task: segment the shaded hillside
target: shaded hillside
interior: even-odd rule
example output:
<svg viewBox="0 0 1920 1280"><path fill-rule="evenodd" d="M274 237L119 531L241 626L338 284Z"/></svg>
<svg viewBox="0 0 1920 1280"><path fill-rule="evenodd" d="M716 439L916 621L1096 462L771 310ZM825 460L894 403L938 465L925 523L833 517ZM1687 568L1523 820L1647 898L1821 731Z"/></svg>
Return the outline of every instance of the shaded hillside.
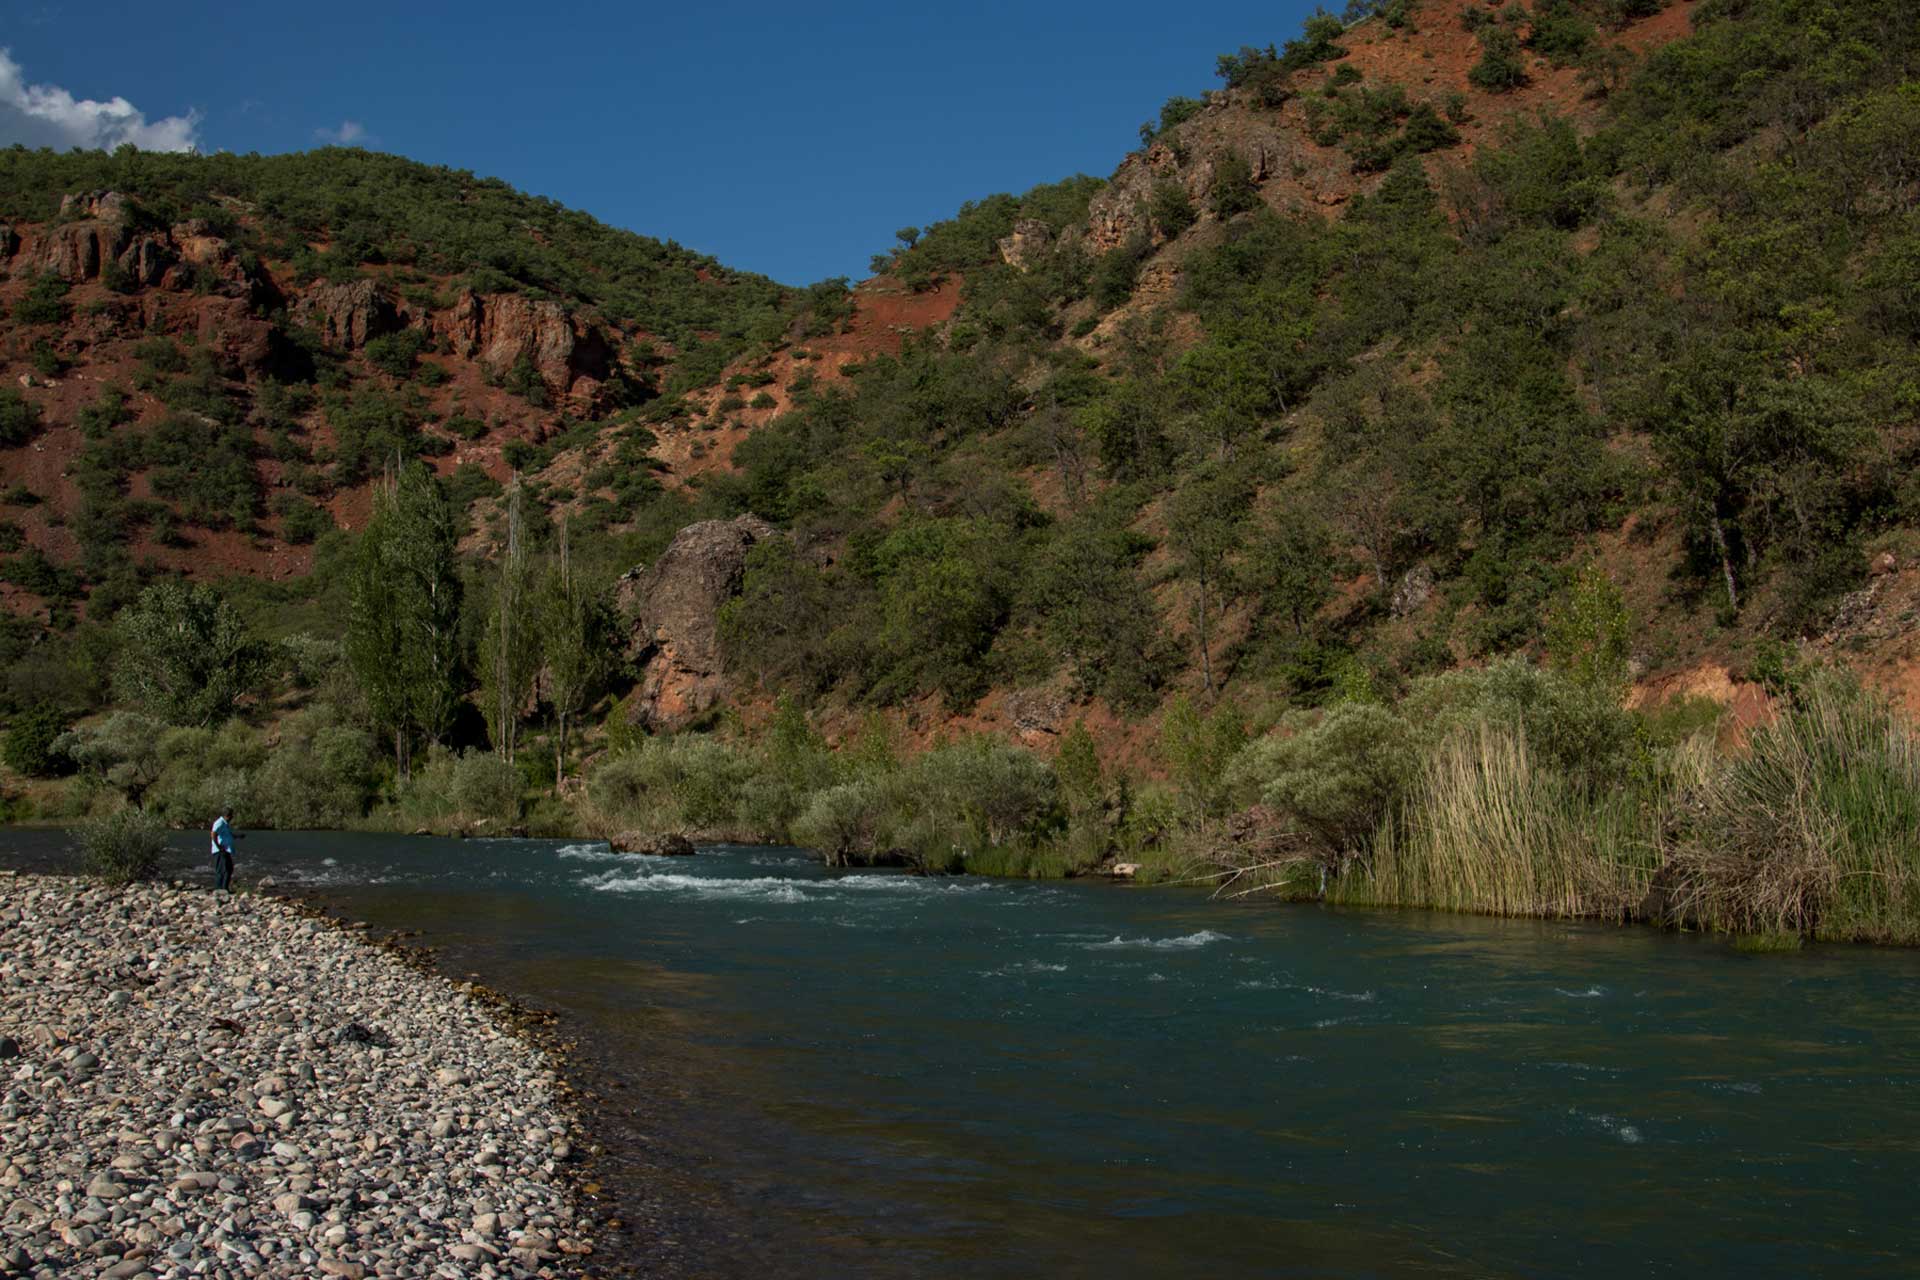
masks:
<svg viewBox="0 0 1920 1280"><path fill-rule="evenodd" d="M1781 640L1811 639L1902 679L1912 552L1916 215L1914 19L1907 5L1815 11L1787 0L1544 0L1532 5L1400 0L1349 26L1320 16L1296 39L1223 54L1219 89L1167 102L1113 174L984 198L878 256L873 282L793 292L467 176L352 151L263 159L1 153L6 371L6 601L60 630L89 593L103 616L154 571L276 575L275 626L339 625L328 526L363 523L366 480L396 456L426 456L474 518L466 550L489 556L506 540L500 483L521 473L529 542L544 547L564 515L584 562L604 578L656 556L692 521L753 515L781 531L755 544L716 627L731 701L755 718L792 693L847 733L880 707L921 740L975 726L1047 746L1076 721L1141 766L1167 706L1223 700L1262 720L1286 707L1392 696L1420 675L1544 646L1544 621L1589 560L1619 583L1636 624L1634 662L1649 692L1689 690L1765 668Z"/></svg>

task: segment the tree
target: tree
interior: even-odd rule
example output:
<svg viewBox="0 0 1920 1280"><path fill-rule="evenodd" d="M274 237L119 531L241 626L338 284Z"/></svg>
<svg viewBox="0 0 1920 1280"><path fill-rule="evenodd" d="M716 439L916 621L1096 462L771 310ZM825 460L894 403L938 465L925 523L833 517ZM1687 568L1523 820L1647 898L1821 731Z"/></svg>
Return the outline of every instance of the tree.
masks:
<svg viewBox="0 0 1920 1280"><path fill-rule="evenodd" d="M1304 636L1308 622L1332 595L1333 565L1331 539L1324 525L1309 513L1289 504L1274 511L1260 523L1252 552L1253 570L1269 607L1291 619L1297 635Z"/></svg>
<svg viewBox="0 0 1920 1280"><path fill-rule="evenodd" d="M345 650L377 726L392 737L396 762L403 778L410 776L411 748L416 736L438 743L449 729L460 698L458 626L461 592L455 553L460 521L437 478L423 463L406 465L376 488L373 513L356 549L350 580L351 608Z"/></svg>
<svg viewBox="0 0 1920 1280"><path fill-rule="evenodd" d="M148 789L160 778L167 762L159 747L167 728L161 721L135 712L117 711L95 726L69 731L55 740L54 749L101 783L121 793L133 807L141 807Z"/></svg>
<svg viewBox="0 0 1920 1280"><path fill-rule="evenodd" d="M1246 724L1234 704L1224 701L1203 716L1184 693L1174 700L1162 721L1159 747L1171 778L1190 809L1203 823L1226 815L1231 799L1228 765L1247 743Z"/></svg>
<svg viewBox="0 0 1920 1280"><path fill-rule="evenodd" d="M1182 573L1195 587L1194 621L1203 674L1208 692L1215 690L1210 641L1213 616L1229 594L1231 556L1240 546L1244 514L1252 493L1245 475L1235 468L1215 467L1195 477L1171 497L1168 516L1169 543Z"/></svg>
<svg viewBox="0 0 1920 1280"><path fill-rule="evenodd" d="M489 612L481 649L481 708L497 753L510 762L515 759L522 711L534 687L539 672L538 629L530 615L531 575L524 533L523 491L517 475L509 488L507 542L495 576L493 607Z"/></svg>
<svg viewBox="0 0 1920 1280"><path fill-rule="evenodd" d="M268 673L269 650L224 603L218 593L209 587L166 581L149 586L115 623L120 655L112 679L116 695L173 724L205 726L228 717L239 698L259 690Z"/></svg>
<svg viewBox="0 0 1920 1280"><path fill-rule="evenodd" d="M14 715L0 741L0 758L15 772L27 777L47 777L62 772L69 762L55 747L55 743L70 727L71 719L57 707L43 703Z"/></svg>
<svg viewBox="0 0 1920 1280"><path fill-rule="evenodd" d="M1572 582L1550 610L1546 629L1547 651L1553 666L1584 688L1617 696L1624 692L1630 677L1631 618L1616 582L1596 561L1589 561L1576 572Z"/></svg>
<svg viewBox="0 0 1920 1280"><path fill-rule="evenodd" d="M1197 213L1184 186L1177 178L1163 177L1154 184L1149 198L1149 214L1156 229L1165 238L1172 240L1196 222Z"/></svg>
<svg viewBox="0 0 1920 1280"><path fill-rule="evenodd" d="M566 777L565 758L571 728L579 714L591 704L613 667L615 623L612 609L604 593L588 587L572 569L568 534L563 522L560 532L559 557L544 587L538 611L548 699L555 723L556 783Z"/></svg>

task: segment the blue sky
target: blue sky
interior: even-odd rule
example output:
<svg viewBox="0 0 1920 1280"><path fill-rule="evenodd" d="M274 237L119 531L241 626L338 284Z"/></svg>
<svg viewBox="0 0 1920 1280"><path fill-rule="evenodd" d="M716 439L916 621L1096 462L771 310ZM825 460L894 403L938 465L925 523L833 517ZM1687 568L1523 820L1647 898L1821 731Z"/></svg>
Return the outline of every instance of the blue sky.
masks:
<svg viewBox="0 0 1920 1280"><path fill-rule="evenodd" d="M859 277L896 228L949 216L963 200L1083 172L1107 176L1167 96L1209 89L1218 52L1292 37L1312 3L1229 0L1197 8L1127 0L1047 5L685 3L674 5L359 4L171 7L0 1L0 143L134 142L275 153L339 140L496 176L633 230L669 239L793 284L841 274Z"/></svg>

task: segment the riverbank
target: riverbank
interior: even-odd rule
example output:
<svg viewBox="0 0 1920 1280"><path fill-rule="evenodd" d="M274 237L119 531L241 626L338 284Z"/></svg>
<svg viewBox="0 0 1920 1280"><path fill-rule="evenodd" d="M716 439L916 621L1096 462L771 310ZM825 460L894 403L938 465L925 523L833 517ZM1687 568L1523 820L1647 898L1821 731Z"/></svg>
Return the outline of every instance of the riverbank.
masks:
<svg viewBox="0 0 1920 1280"><path fill-rule="evenodd" d="M222 1273L293 1277L556 1277L580 1274L594 1228L565 1177L578 1132L553 1061L469 992L276 898L143 886L110 890L62 876L0 875L0 979L9 994L0 1021L9 1150L0 1169L0 1273L41 1277L166 1277Z"/></svg>

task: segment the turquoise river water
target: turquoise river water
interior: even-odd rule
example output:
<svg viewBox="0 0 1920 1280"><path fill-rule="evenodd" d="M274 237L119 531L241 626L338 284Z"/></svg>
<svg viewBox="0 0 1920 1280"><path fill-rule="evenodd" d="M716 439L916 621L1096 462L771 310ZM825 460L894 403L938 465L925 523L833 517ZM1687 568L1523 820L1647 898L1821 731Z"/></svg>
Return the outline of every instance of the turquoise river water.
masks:
<svg viewBox="0 0 1920 1280"><path fill-rule="evenodd" d="M613 1149L604 1172L637 1274L824 1276L1244 1276L1901 1275L1919 1272L1909 1200L1920 1168L1920 954L1853 947L1748 957L1712 940L1639 929L1212 901L1197 891L828 871L797 850L716 848L689 859L648 859L555 840L460 841L370 835L254 833L242 847L240 883L264 876L382 930L416 930L444 967L556 1012L577 1042ZM63 856L58 832L0 832L11 864L49 867Z"/></svg>

